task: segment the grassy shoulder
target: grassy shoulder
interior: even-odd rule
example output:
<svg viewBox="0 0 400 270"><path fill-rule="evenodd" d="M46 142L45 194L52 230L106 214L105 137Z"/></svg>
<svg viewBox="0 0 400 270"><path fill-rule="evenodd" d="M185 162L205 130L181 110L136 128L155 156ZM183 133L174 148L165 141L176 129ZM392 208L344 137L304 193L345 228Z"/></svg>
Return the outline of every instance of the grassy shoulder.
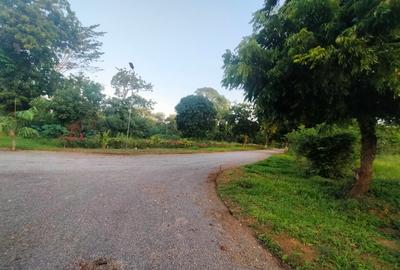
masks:
<svg viewBox="0 0 400 270"><path fill-rule="evenodd" d="M246 151L263 149L263 147L259 145L248 145L244 146L239 144L230 144L226 143L219 145L213 145L209 146L203 143L201 147L197 146L174 147L166 148L160 147L137 149L127 148L129 149L117 149L107 148L109 149L93 148L65 147L62 141L58 139L34 138L17 138L17 150L28 150L51 151L58 151L77 152L107 154L124 154L128 155L141 154L179 154L220 152L237 151ZM7 150L11 148L11 141L9 137L0 135L0 149Z"/></svg>
<svg viewBox="0 0 400 270"><path fill-rule="evenodd" d="M251 227L260 241L270 250L295 269L400 269L400 155L379 156L376 162L374 180L371 193L361 200L342 199L343 182L319 177L307 177L303 175L290 155L279 155L258 163L232 170L224 171L218 182L218 192L231 210L233 214Z"/></svg>

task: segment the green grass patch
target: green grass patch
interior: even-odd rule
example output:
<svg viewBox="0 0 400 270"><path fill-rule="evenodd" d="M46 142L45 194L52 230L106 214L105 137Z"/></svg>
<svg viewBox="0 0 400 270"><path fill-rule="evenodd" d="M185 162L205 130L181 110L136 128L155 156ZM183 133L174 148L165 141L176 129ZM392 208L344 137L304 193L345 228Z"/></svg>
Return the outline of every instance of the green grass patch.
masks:
<svg viewBox="0 0 400 270"><path fill-rule="evenodd" d="M347 199L343 198L343 188L349 184L339 180L335 180L318 177L306 177L297 166L293 157L289 155L279 155L258 163L242 167L243 173L237 174L227 171L222 177L229 178L219 184L218 190L223 200L237 210L234 214L239 217L247 216L254 220L250 225L261 242L284 261L296 269L400 269L400 155L379 156L375 164L375 174L371 192L362 200Z"/></svg>
<svg viewBox="0 0 400 270"><path fill-rule="evenodd" d="M61 148L63 146L61 141L57 139L37 138L34 139L18 137L16 140L17 145L17 149L24 150L51 150ZM3 149L10 149L11 147L11 141L10 137L6 136L0 134L0 148Z"/></svg>

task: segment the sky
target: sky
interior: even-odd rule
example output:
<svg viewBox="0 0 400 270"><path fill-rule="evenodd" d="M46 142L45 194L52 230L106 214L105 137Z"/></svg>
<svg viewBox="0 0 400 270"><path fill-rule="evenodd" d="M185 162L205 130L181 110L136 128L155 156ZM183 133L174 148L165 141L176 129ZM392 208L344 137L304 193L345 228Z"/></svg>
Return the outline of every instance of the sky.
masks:
<svg viewBox="0 0 400 270"><path fill-rule="evenodd" d="M244 37L252 32L251 18L254 12L262 7L264 0L113 0L70 0L72 9L84 25L100 24L99 30L106 32L105 36L101 38L104 54L97 66L101 68L99 72L88 74L92 79L103 84L105 88L105 94L110 96L114 93L110 85L111 78L116 72L116 68L128 67L128 62L134 62L135 70L144 80L154 85L154 91L142 95L155 101L154 112L174 113L174 108L181 98L194 93L196 89L203 87L213 87L233 102L243 102L243 92L239 90L226 90L221 85L223 74L222 67L223 63L222 56L227 49L234 49Z"/></svg>

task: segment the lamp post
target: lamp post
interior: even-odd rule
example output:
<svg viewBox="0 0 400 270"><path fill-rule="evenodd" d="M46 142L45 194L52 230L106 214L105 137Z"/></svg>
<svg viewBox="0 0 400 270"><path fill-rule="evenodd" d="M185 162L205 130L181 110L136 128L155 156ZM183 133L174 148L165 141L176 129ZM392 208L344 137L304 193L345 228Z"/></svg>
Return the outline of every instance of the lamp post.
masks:
<svg viewBox="0 0 400 270"><path fill-rule="evenodd" d="M128 123L127 132L126 145L126 149L128 148L128 144L130 129L131 120L132 112L132 105L130 100L129 109ZM134 65L130 62L129 61L129 65L133 72L134 74Z"/></svg>

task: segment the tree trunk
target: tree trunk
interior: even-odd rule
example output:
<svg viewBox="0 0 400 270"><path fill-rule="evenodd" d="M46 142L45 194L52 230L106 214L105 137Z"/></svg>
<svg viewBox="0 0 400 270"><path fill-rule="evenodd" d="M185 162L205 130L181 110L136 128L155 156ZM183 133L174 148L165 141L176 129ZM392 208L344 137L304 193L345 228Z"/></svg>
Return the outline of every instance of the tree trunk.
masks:
<svg viewBox="0 0 400 270"><path fill-rule="evenodd" d="M246 146L248 142L248 135L246 134L244 134L244 146Z"/></svg>
<svg viewBox="0 0 400 270"><path fill-rule="evenodd" d="M355 182L350 192L350 197L356 198L364 195L369 189L370 184L372 180L373 170L373 164L376 154L377 148L376 125L376 120L373 118L359 118L358 123L360 128L361 136L361 146L360 167L356 173Z"/></svg>

